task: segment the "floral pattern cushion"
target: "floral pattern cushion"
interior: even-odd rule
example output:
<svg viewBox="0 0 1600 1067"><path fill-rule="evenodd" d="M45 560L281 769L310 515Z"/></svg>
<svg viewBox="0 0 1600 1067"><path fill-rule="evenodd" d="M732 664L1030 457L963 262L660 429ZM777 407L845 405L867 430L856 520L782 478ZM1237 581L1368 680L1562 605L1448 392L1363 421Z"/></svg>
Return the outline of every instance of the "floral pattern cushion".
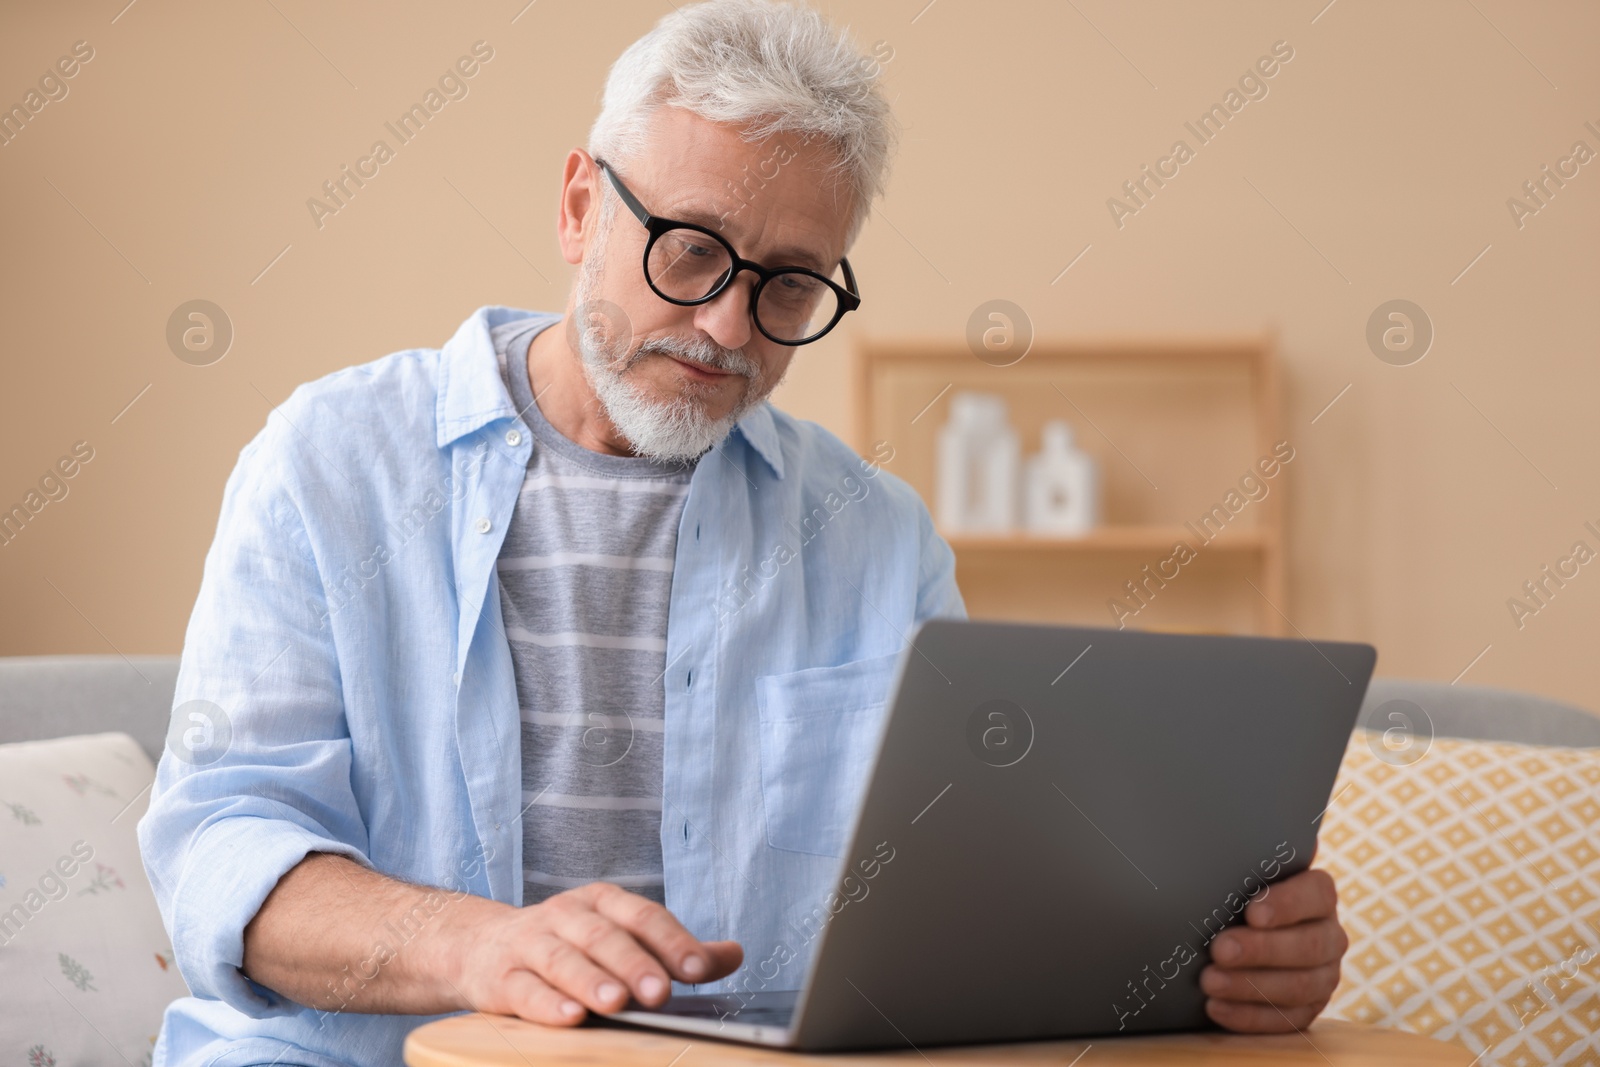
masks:
<svg viewBox="0 0 1600 1067"><path fill-rule="evenodd" d="M110 733L0 746L0 1063L31 1067L72 1067L148 1065L166 1004L187 994L142 866L135 828L145 809L154 770L145 752L126 734Z"/></svg>

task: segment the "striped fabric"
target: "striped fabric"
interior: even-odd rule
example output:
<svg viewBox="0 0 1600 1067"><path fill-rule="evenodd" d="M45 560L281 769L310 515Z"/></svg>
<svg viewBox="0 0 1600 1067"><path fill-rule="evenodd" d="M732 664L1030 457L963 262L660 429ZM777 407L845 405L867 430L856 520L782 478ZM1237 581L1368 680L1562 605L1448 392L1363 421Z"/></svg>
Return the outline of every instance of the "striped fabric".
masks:
<svg viewBox="0 0 1600 1067"><path fill-rule="evenodd" d="M664 903L661 846L664 677L668 609L678 526L693 466L594 453L562 437L540 413L528 379L526 349L542 324L523 320L491 332L510 395L534 437L531 458L497 563L504 629L511 652L522 722L524 904L534 904L568 888L603 879Z"/></svg>

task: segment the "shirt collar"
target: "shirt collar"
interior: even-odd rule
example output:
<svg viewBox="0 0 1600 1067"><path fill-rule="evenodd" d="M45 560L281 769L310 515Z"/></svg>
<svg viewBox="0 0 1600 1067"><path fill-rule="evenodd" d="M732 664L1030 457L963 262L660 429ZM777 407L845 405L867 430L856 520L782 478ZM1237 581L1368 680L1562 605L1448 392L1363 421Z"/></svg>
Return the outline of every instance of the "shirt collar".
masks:
<svg viewBox="0 0 1600 1067"><path fill-rule="evenodd" d="M491 334L494 327L522 318L558 321L561 315L486 304L474 312L443 347L439 366L436 411L437 446L442 448L496 420L518 415L504 385ZM771 467L778 479L784 476L781 445L770 405L764 401L742 417L735 427L750 447Z"/></svg>
<svg viewBox="0 0 1600 1067"><path fill-rule="evenodd" d="M561 316L489 304L480 308L464 321L443 348L438 370L436 413L437 445L442 448L498 419L515 417L517 413L505 387L490 331L503 323L523 318L557 320Z"/></svg>
<svg viewBox="0 0 1600 1067"><path fill-rule="evenodd" d="M764 401L748 413L737 423L735 428L750 446L772 469L777 478L782 479L784 475L782 452L776 422L770 404Z"/></svg>

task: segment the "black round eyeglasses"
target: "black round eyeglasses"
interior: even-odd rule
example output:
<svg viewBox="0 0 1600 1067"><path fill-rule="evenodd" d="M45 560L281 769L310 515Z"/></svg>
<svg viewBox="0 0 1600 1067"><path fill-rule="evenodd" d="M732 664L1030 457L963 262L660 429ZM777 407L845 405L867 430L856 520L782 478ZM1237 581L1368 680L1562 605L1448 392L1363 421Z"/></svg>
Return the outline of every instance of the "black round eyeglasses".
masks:
<svg viewBox="0 0 1600 1067"><path fill-rule="evenodd" d="M847 259L841 258L838 269L843 285L817 271L795 265L772 269L738 256L729 242L713 229L696 223L663 218L649 213L608 164L597 158L594 163L604 172L629 210L645 227L649 234L643 256L643 269L650 288L663 299L678 306L697 306L717 298L741 272L750 271L758 277L751 294L750 312L757 329L772 342L788 346L804 345L822 338L847 313L861 306L856 280Z"/></svg>

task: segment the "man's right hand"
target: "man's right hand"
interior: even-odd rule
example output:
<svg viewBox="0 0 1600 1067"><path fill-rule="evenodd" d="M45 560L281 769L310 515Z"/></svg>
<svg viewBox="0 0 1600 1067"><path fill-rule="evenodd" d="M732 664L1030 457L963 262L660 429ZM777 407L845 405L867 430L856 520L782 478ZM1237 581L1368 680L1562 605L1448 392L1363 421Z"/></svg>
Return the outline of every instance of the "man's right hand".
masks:
<svg viewBox="0 0 1600 1067"><path fill-rule="evenodd" d="M736 941L698 941L661 905L609 883L597 882L563 892L538 904L520 908L464 909L451 923L444 965L462 1008L516 1016L548 1025L572 1025L582 1021L589 1011L608 1013L621 1009L631 995L646 1006L659 1006L670 994L670 979L698 983L718 980L738 968L744 956Z"/></svg>
<svg viewBox="0 0 1600 1067"><path fill-rule="evenodd" d="M518 907L472 895L398 881L339 855L312 852L280 879L245 930L243 972L258 983L304 1005L325 1012L433 1014L467 1009L501 1013L553 1025L575 1025L590 1011L609 1013L625 1006L629 993L646 1005L657 1006L670 995L669 977L688 982L710 982L726 976L741 964L744 952L736 942L699 942L662 906L609 883L592 883L530 906Z"/></svg>

